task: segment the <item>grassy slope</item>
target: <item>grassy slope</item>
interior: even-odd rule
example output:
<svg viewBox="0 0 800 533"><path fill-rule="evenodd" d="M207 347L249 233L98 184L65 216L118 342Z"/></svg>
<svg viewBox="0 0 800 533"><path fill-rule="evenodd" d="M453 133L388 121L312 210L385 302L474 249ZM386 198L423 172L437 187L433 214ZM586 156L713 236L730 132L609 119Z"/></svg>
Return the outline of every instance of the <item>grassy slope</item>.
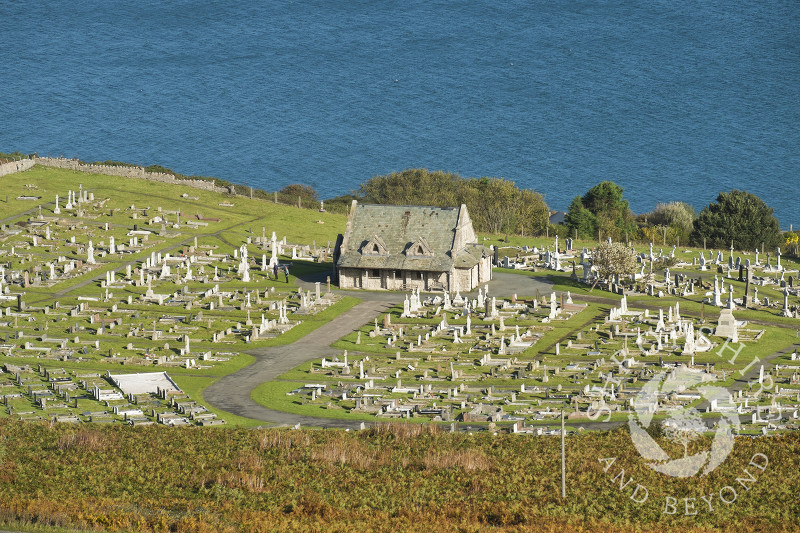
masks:
<svg viewBox="0 0 800 533"><path fill-rule="evenodd" d="M55 205L43 206L54 201L56 193L60 195L60 203L63 210L69 188L77 192L79 185L95 193L95 200L110 198L106 205L108 209L124 209L134 205L138 208L151 207L151 216L155 216L157 205L167 210L181 209L187 217L200 213L205 217L225 218L224 222L244 223L240 228L222 232L224 237L228 235L238 240L248 236L261 236L261 226L266 227L268 238L274 230L280 239L285 235L290 242L316 243L325 246L328 240L333 241L344 226L345 216L292 207L261 200L233 197L180 185L175 185L139 179L128 179L40 166L36 166L30 171L10 175L0 178L4 191L9 197L9 203L3 205L3 218L16 214L30 211L35 214L37 206L42 202L44 214ZM112 217L103 217L102 222L115 222L132 226L132 220L122 212ZM41 201L16 200L17 196L25 194L43 196ZM226 201L233 203L235 207L225 207L218 205ZM183 193L199 199L180 198ZM25 185L35 185L39 189L29 189ZM202 228L196 233L205 233ZM252 234L247 231L252 227Z"/></svg>
<svg viewBox="0 0 800 533"><path fill-rule="evenodd" d="M68 190L77 191L80 186L93 192L96 201L109 198L105 205L108 214L85 224L96 233L107 221L112 227L118 243L125 242L121 237L137 222L141 229L160 230L160 225L146 226L146 220L132 220L125 210L131 206L139 208L150 207L149 217L157 216L159 206L165 211L182 210L185 219L197 214L222 220L194 230L183 228L180 237L160 240L152 249L191 245L195 236L199 245L208 244L226 251L238 246L249 237L260 237L264 227L268 238L272 231L292 242L325 245L333 242L346 221L344 216L296 208L261 200L226 196L185 186L99 175L46 167L36 166L32 170L2 177L0 181L9 197L8 203L3 201L0 216L8 224L37 215L40 203L44 216L52 215L56 193L63 212ZM100 291L94 283L78 287L81 283L103 276L107 269L121 270L127 262L150 256L149 250L126 256L124 260L100 260L97 268L91 272L60 283L50 288L29 288L26 300L39 306L50 305L56 299L63 305L74 305L78 296L97 295ZM262 423L212 409L202 400L202 391L216 380L251 364L254 358L243 354L226 363L217 365L200 376L194 371L171 367L167 369L182 389L231 424L254 426ZM359 302L354 299L344 299L332 308L312 317L279 338L253 343L252 347L291 343ZM62 362L48 366L105 371L109 366ZM42 361L33 358L0 357L0 363L7 361L17 364L36 364ZM292 274L320 269L318 265L298 263ZM42 196L40 201L16 200L19 195ZM84 231L75 231L76 241L85 243L88 239ZM110 347L117 348L127 343L124 339L116 342L104 340ZM209 349L204 343L196 343L197 349ZM226 201L234 204L233 208L218 205ZM69 218L65 211L61 218ZM268 285L281 283L266 281Z"/></svg>

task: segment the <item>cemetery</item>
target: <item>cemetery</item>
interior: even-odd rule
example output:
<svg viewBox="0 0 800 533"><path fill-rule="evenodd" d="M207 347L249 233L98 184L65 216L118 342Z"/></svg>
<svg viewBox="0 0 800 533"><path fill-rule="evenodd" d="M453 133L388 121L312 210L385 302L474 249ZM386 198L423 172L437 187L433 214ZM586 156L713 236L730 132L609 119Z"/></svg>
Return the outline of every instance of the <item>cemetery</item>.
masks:
<svg viewBox="0 0 800 533"><path fill-rule="evenodd" d="M800 263L778 250L702 250L659 245L477 235L495 264L490 278L469 290L428 290L419 284L403 291L341 290L333 273L335 244L347 217L169 183L117 178L38 166L3 178L7 193L0 216L0 477L5 521L114 530L243 531L398 528L452 531L448 516L470 530L534 528L595 530L644 522L661 530L686 530L686 516L662 514L664 493L689 500L746 479L735 506L718 503L727 493L715 492L713 513L702 513L690 524L706 528L734 524L755 530L775 530L791 501L800 412ZM733 419L735 434L769 438L741 438L713 477L669 478L643 464L627 428L630 418L644 412L663 424L664 435L677 434L669 413L682 409L704 424L697 449ZM238 380L270 357L296 351L302 363L263 380L254 390L237 390ZM208 400L212 386L233 382L224 393L244 396L268 411L262 419ZM619 465L650 491L649 508L634 503L615 476ZM556 475L562 419L567 425L566 493L560 497ZM624 251L636 268L613 274L603 263L604 246ZM759 454L770 459L766 475L742 479L742 467ZM296 417L305 428L344 427L361 431L298 430L298 422L275 428L269 412ZM334 342L309 347L312 336L332 325ZM348 323L354 312L375 301L382 310ZM686 454L686 447L659 436L669 453ZM620 457L611 471L597 460L604 457Z"/></svg>
<svg viewBox="0 0 800 533"><path fill-rule="evenodd" d="M493 280L468 291L397 292L397 305L364 325L343 332L325 357L314 359L257 388L253 398L272 409L317 417L367 423L390 419L440 423L444 426L539 434L553 431L563 411L572 429L591 429L626 421L637 405L643 385L658 376L689 372L697 387L660 393L655 409L661 415L676 407L697 408L712 426L722 413L735 412L743 423L740 431L760 434L797 428L800 421L799 301L798 264L775 250L704 250L635 246L635 273L602 276L594 258L597 242L537 238L512 243L483 239L500 273L514 289L496 293ZM331 266L335 234L344 230L344 216L305 210L306 220L294 225L288 217L301 210L208 191L126 179L137 186L116 188L101 176L40 167L3 178L9 183L0 236L0 348L6 417L63 421L212 425L234 419L202 399L203 386L250 364L246 352L299 340L315 318L344 311L371 293L338 290ZM116 375L148 375L161 372L167 381L136 392L126 391ZM731 391L727 398L704 398L698 390L708 383ZM316 271L324 282L298 283L297 275ZM536 291L526 290L525 280L537 281Z"/></svg>
<svg viewBox="0 0 800 533"><path fill-rule="evenodd" d="M428 420L447 423L454 429L458 422L509 431L542 434L558 419L562 406L572 426L589 428L599 421L627 421L644 383L660 373L690 372L699 387L707 383L725 387L731 392L726 398L704 399L696 389L661 394L657 410L663 414L678 407L701 409L704 417L719 418L723 412L738 414L742 432L764 434L769 431L797 429L800 421L800 372L797 308L796 266L787 267L778 250L774 265L756 250L751 254L693 251L654 251L652 245L636 255L641 267L626 280L604 280L595 294L588 290L597 274L592 269L590 249L575 250L570 238L563 249L556 240L542 249L525 246L518 249L500 248L498 252L510 253L498 261L504 268L540 278L559 279L565 290L524 296L490 293L488 284L467 295L444 293L425 295L417 290L405 295L402 304L334 344L339 351L283 376L296 386L275 407L329 418Z"/></svg>
<svg viewBox="0 0 800 533"><path fill-rule="evenodd" d="M162 406L181 415L184 422L200 425L225 422L212 413L202 414L197 407L185 416L177 402L189 399L180 389L148 391L153 403L134 416L125 412L122 405L144 401L125 393L107 376L118 371L144 373L157 369L181 377L224 369L240 363L242 350L275 342L299 324L342 301L331 292L330 284L317 283L312 289L299 289L291 280L331 254L327 247L292 242L257 224L262 218L214 209L209 202L183 192L185 187L172 186L172 197L164 197L164 186L155 188L159 196L133 195L123 189L86 188L83 183L102 182L96 177L75 172L74 188L54 188L50 174L65 175L64 171L45 169L37 183L28 183L28 172L21 190L38 192L34 209L27 205L30 193L7 198L0 231L0 339L7 414L22 418L77 421L124 421L134 424L156 421L176 425L163 412ZM114 401L95 395L97 389L113 391ZM52 380L54 371L72 384L68 387ZM222 204L218 194L198 191ZM133 199L154 202L136 207ZM22 174L4 177L6 183ZM72 186L72 176L64 182Z"/></svg>

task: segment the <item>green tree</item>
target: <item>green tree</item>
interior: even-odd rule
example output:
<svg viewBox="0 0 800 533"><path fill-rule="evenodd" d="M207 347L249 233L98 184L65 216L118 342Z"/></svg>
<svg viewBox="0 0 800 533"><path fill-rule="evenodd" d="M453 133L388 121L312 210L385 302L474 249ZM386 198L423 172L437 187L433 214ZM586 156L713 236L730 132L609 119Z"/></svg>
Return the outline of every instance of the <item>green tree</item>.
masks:
<svg viewBox="0 0 800 533"><path fill-rule="evenodd" d="M516 202L519 190L515 186L513 182L497 178L482 178L476 181L479 201L474 204L473 208L476 212L477 217L481 220L481 225L486 231L496 234L516 231L518 207Z"/></svg>
<svg viewBox="0 0 800 533"><path fill-rule="evenodd" d="M542 195L526 188L519 191L517 210L518 210L517 225L515 233L525 235L533 235L544 232L549 222L549 209Z"/></svg>
<svg viewBox="0 0 800 533"><path fill-rule="evenodd" d="M356 195L365 202L370 203L392 205L432 205L441 207L458 205L458 193L463 178L455 174L438 171L431 172L425 169L410 169L399 172L395 172L385 176L376 176L362 184Z"/></svg>
<svg viewBox="0 0 800 533"><path fill-rule="evenodd" d="M745 191L733 190L728 193L720 192L716 201L705 207L695 221L690 238L691 243L698 246L706 245L713 248L727 248L732 242L735 248L750 250L763 245L769 249L780 246L782 242L779 224L773 213L773 209L769 207L758 197Z"/></svg>
<svg viewBox="0 0 800 533"><path fill-rule="evenodd" d="M634 233L636 229L633 215L630 210L628 201L623 198L623 188L612 181L604 181L589 190L582 198L583 205L594 214L597 220L597 228L602 232L603 236L608 236L618 240L628 233Z"/></svg>
<svg viewBox="0 0 800 533"><path fill-rule="evenodd" d="M642 227L642 234L648 242L661 242L675 244L681 242L685 244L689 242L689 237L693 229L693 222L697 216L693 207L685 202L674 201L667 203L658 203L655 209L639 218L646 222L647 226Z"/></svg>
<svg viewBox="0 0 800 533"><path fill-rule="evenodd" d="M635 222L627 201L623 197L623 188L610 181L603 181L589 190L583 197L573 200L565 223L574 231L578 230L579 236L588 237L594 237L598 229L604 237L611 237L617 241L626 235L634 234L636 230Z"/></svg>
<svg viewBox="0 0 800 533"><path fill-rule="evenodd" d="M576 196L573 200L565 217L565 225L571 230L569 234L573 235L577 231L578 237L585 238L593 238L596 234L597 221L594 214L584 207L580 196Z"/></svg>
<svg viewBox="0 0 800 533"><path fill-rule="evenodd" d="M787 251L791 253L796 257L798 257L798 249L800 242L800 233L796 231L789 231L784 234L784 244Z"/></svg>
<svg viewBox="0 0 800 533"><path fill-rule="evenodd" d="M667 203L658 203L655 209L646 215L647 221L652 224L672 227L676 227L689 234L693 228L693 223L697 215L693 207L687 203L678 201L674 201Z"/></svg>
<svg viewBox="0 0 800 533"><path fill-rule="evenodd" d="M628 209L628 205L627 201L623 200L623 188L611 181L603 181L589 190L582 198L582 202L584 206L595 214L604 213L616 213Z"/></svg>

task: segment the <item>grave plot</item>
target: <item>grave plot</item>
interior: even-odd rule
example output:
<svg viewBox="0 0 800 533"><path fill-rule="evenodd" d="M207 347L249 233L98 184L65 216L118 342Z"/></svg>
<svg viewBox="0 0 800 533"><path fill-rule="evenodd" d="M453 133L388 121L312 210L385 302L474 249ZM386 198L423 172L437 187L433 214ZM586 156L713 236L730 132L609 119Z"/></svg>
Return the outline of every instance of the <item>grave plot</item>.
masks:
<svg viewBox="0 0 800 533"><path fill-rule="evenodd" d="M469 413L481 404L495 405L494 418L507 421L514 412L542 406L556 393L546 386L538 387L533 376L543 371L540 344L547 335L569 332L569 324L581 323L582 313L591 318L587 305L565 301L562 307L554 295L542 305L536 300L484 298L481 290L481 298L469 302L456 295L451 302L450 296L421 298L416 292L391 314L383 315L382 326L377 322L346 337L335 346L349 348L344 354L312 363L305 375L306 379L328 382L326 387L302 387L292 392L302 405L323 404L327 409L336 406L355 414L371 413L379 417L421 417L436 420L474 420Z"/></svg>
<svg viewBox="0 0 800 533"><path fill-rule="evenodd" d="M799 274L797 261L786 261L780 250L729 251L687 250L655 251L652 243L645 251L633 251L638 266L627 274L600 279L593 263L593 250L584 248L579 254L568 241L566 250L560 251L557 238L555 245L544 249L504 249L501 257L517 256L517 260L503 259L506 268L531 271L552 279L565 280L563 263L568 260L572 265L569 286L596 286L619 295L627 295L637 307L660 312L632 319L621 317L619 310L607 319L613 328L598 324L593 328L602 335L592 346L578 345L582 349L611 346L627 358L623 361L646 369L636 381L651 380L665 373L668 381L692 371L702 370L699 383L692 384L693 391L659 398L664 406L694 406L712 412L736 412L745 422L743 431L765 432L777 429L797 428L799 399L793 386L793 368L787 350L795 353L798 346L795 333L800 329L797 280ZM601 359L598 364L606 391L592 406L615 412L609 405L608 388L618 400L621 391L631 387L619 381L619 373L608 374L618 365L616 359L610 367ZM710 384L730 389L729 401L701 399L698 390ZM634 413L637 392L620 415ZM679 308L686 311L674 328L672 314L679 316ZM768 421L758 412L762 410L768 411ZM592 294L587 290L575 289L579 294ZM563 344L554 351L565 353ZM624 344L614 343L622 335Z"/></svg>
<svg viewBox="0 0 800 533"><path fill-rule="evenodd" d="M800 411L797 407L800 403L800 357L797 350L784 355L775 362L774 371L765 375L760 372L759 377L762 385L767 379L774 383L774 393L769 404L755 402L758 406L755 411L751 413L752 423L761 425L767 428L774 425L775 420L784 418L792 420L791 428L796 430L800 429ZM752 397L752 386L749 391Z"/></svg>
<svg viewBox="0 0 800 533"><path fill-rule="evenodd" d="M102 361L107 363L199 367L226 360L230 351L277 337L302 321L303 317L326 308L337 300L328 286L324 295L318 283L314 292L290 288L283 267L293 268L294 262L280 258L289 253L299 261L313 250L309 246L288 245L285 238L279 241L274 232L269 240L263 227L261 237L247 237L245 243L223 252L219 243L199 245L197 236L191 237L190 229L221 224L221 219L188 220L181 211L153 208L106 209L107 199L95 201L93 193L79 188L78 192L68 191L65 202L57 198L48 217L42 212L3 228L0 261L0 349L9 356L69 361ZM178 239L193 240L193 245L179 247L179 253L156 251ZM127 225L98 221L106 217L131 219ZM67 286L54 301L46 297L48 292ZM87 280L74 290L69 289L78 280Z"/></svg>
<svg viewBox="0 0 800 533"><path fill-rule="evenodd" d="M23 216L16 221L2 227L3 248L0 252L7 260L6 267L10 271L3 276L8 283L20 285L24 288L47 288L63 282L70 282L87 274L96 273L135 257L148 248L158 247L183 234L179 231L170 232L164 223L159 230L153 220L137 223L136 209L132 207L128 210L108 208L111 198L95 199L93 192L83 190L82 185L77 193L68 190L66 203L56 193L55 200L44 208L40 205L35 216ZM179 222L172 226L181 230Z"/></svg>
<svg viewBox="0 0 800 533"><path fill-rule="evenodd" d="M36 190L36 205L14 202L19 214L6 217L0 227L0 358L17 367L44 365L42 373L64 365L68 372L84 367L86 374L97 374L99 390L120 391L105 379L106 371L117 372L122 364L146 371L179 367L197 375L230 371L241 351L280 341L282 335L340 300L324 282L304 291L294 286L295 275L313 268L310 264L330 256L330 249L306 243L292 243L261 226L260 237L252 230L278 215L258 213L258 217L210 203L186 196L170 198L168 193L181 187L148 188L157 194L137 195L123 189L105 188L109 181L87 176L93 189L80 185L83 175L51 180L49 169ZM104 398L100 406L79 379L53 390L40 377L30 375L42 392L16 390L9 398L11 411L25 417L72 421L77 412L79 421L129 420L135 423L163 422L176 424L206 420L205 425L221 422L183 393L174 398L123 394L123 399ZM64 399L71 387L77 387L78 411L74 406L74 395ZM58 183L74 185L77 190L50 189Z"/></svg>
<svg viewBox="0 0 800 533"><path fill-rule="evenodd" d="M513 422L514 431L542 432L534 425L554 419L565 405L569 419L588 424L597 420L625 421L635 410L645 384L655 379L668 383L685 380L681 389L657 394L653 410L662 417L677 409L694 409L713 419L731 411L743 417L742 431L754 430L749 418L761 408L777 414L769 429L795 426L800 399L794 396L789 370L760 366L761 373L744 388L735 386L734 374L742 374L775 348L791 344L791 335L734 317L734 313L750 318L765 312L774 316L793 317L797 308L781 313L775 302L748 300L748 310L741 310L731 287L749 294L746 271L740 282L735 266L746 266L747 261L728 259L732 266L724 283L719 271L716 283L687 258L676 256L674 249L670 255L638 253L639 273L599 285L624 297L612 306L595 304L586 290L579 291L586 299L564 292L539 299L498 298L481 292L471 301L458 294L424 297L417 292L406 296L403 306L334 345L348 352L313 362L307 370L299 369L284 377L312 381L290 392L293 399L282 407L291 411L298 403L307 414L312 406L325 406L314 413L318 416L362 415L470 422ZM547 276L571 270L559 267L562 260L580 257L583 275L572 269L572 280L585 280L588 288L594 281L590 250L563 254L529 248L513 268ZM794 288L794 276L763 266L757 280L768 290ZM705 398L701 392L707 386L732 389L726 398ZM728 342L742 346L739 359L719 355ZM667 265L662 279L648 273L650 263ZM762 390L772 376L788 383L775 390ZM628 307L628 294L639 309ZM728 299L721 298L726 283ZM708 259L709 265L723 260Z"/></svg>
<svg viewBox="0 0 800 533"><path fill-rule="evenodd" d="M117 285L100 287L98 296L89 296L91 289L82 290L88 295L62 299L52 307L25 306L23 311L18 305L5 307L0 323L1 348L9 356L67 360L99 360L132 364L180 364L194 367L194 361L214 361L220 358L219 350L222 346L226 352L277 337L302 321L303 317L317 313L333 304L338 298L329 294L322 295L319 286L315 292L273 286L262 289L262 279L252 280L249 285L234 282L229 290L225 289L227 280L219 277L213 284L176 285L171 279L154 280L151 276L146 282L146 287L139 287L130 279L113 280Z"/></svg>
<svg viewBox="0 0 800 533"><path fill-rule="evenodd" d="M638 267L628 274L615 276L611 279L600 279L598 286L616 293L645 294L652 296L695 296L700 289L711 290L710 277L716 274L722 284L710 296L714 296L713 302L720 308L729 294L724 285L725 280L735 281L737 304L742 305L744 299L738 288L744 288L749 278L752 291L748 291L748 307L784 309L773 295L782 297L786 291L791 296L797 296L798 266L795 261L786 261L779 247L774 251L755 250L751 252L731 250L727 252L717 251L679 250L674 246L666 252L662 249L656 251L652 243L642 251L632 248ZM597 269L593 262L594 249L586 248L577 250L573 239L567 239L564 247L560 246L558 237L551 246L497 247L498 267L509 269L549 274L568 273L572 279L591 285L597 279ZM755 287L768 287L771 300L765 302L756 295ZM797 309L789 307L794 316Z"/></svg>
<svg viewBox="0 0 800 533"><path fill-rule="evenodd" d="M321 416L387 417L512 424L516 431L537 431L566 406L568 417L587 424L598 419L624 420L635 411L645 384L660 376L663 383L683 377L692 386L656 395L655 412L662 414L681 405L695 408L709 416L732 410L761 424L768 414L778 414L762 426L768 429L794 423L797 385L795 361L787 355L764 361L793 342L787 333L765 324L798 325L798 266L782 257L780 251L726 252L644 248L635 251L636 269L600 280L591 249L577 249L570 238L563 244L497 249L497 264L522 275L550 277L559 292L540 297L488 294L485 287L470 296L409 294L402 306L339 341L329 356L290 372L291 383L269 384L274 388L290 387L283 407ZM287 282L282 265L293 271L304 260L324 261L331 253L330 247L287 242L254 218L220 202L197 202L185 196L177 203L157 194L133 200L123 192L95 189L48 191L42 185L14 192L37 199L15 201L26 213L6 220L0 230L0 352L18 366L41 362L54 377L61 364L70 379L53 387L34 372L22 386L2 375L13 408L40 418L43 407L56 413L72 386L90 396L79 401L101 402L89 394L88 386L113 395L122 392L105 377L125 365L164 370L179 366L203 372L226 361L242 350L279 341L281 335L337 301L328 284L300 291ZM83 409L98 420L137 419L139 406L148 420L203 415L188 401L129 393L118 399L104 396L102 409ZM697 394L704 385L731 387L731 398L714 402ZM87 376L81 381L68 374L84 364ZM735 359L727 342L745 346ZM740 372L755 371L744 380Z"/></svg>
<svg viewBox="0 0 800 533"><path fill-rule="evenodd" d="M132 425L144 425L160 423L172 426L185 425L212 425L225 424L215 414L193 401L179 389L165 372L128 374L115 374L47 367L43 365L14 365L7 362L0 377L0 395L7 414L22 420L38 420L69 423L126 423Z"/></svg>

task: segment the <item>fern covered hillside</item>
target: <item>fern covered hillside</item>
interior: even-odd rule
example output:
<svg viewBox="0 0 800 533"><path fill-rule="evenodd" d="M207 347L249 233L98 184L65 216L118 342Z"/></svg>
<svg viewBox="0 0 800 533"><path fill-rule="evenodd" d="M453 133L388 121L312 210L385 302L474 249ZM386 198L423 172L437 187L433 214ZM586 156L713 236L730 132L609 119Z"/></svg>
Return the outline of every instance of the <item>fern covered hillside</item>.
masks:
<svg viewBox="0 0 800 533"><path fill-rule="evenodd" d="M797 491L800 443L797 435L737 440L732 453L718 469L703 478L670 478L649 469L635 450L626 431L573 435L566 439L566 499L560 496L559 438L440 432L436 427L390 423L357 432L275 429L189 429L51 426L7 420L0 422L2 465L0 477L0 518L12 524L77 528L82 530L214 532L261 531L795 531L800 505Z"/></svg>

